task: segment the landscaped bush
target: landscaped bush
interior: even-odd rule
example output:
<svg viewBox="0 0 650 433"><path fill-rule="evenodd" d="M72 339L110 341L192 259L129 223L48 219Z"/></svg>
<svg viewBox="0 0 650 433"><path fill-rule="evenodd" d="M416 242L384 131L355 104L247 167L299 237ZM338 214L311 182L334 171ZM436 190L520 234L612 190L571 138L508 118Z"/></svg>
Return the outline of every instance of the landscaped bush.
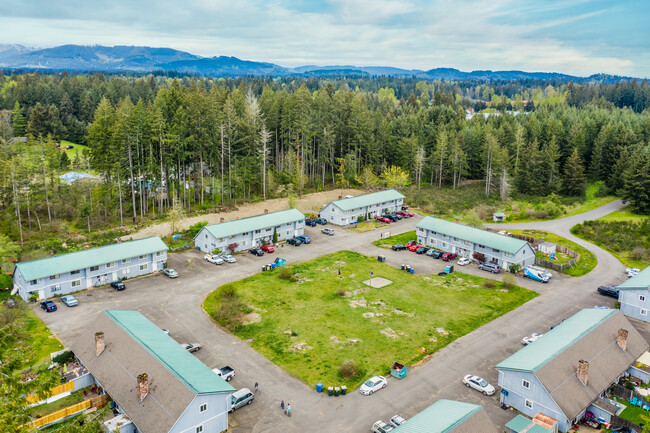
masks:
<svg viewBox="0 0 650 433"><path fill-rule="evenodd" d="M62 353L53 358L53 362L54 362L60 365L64 365L69 363L73 361L75 358L74 352L70 351L66 351Z"/></svg>
<svg viewBox="0 0 650 433"><path fill-rule="evenodd" d="M360 372L359 366L352 360L346 358L341 364L339 368L339 374L342 378L346 380L350 380L354 378L359 376Z"/></svg>
<svg viewBox="0 0 650 433"><path fill-rule="evenodd" d="M218 289L217 295L219 299L215 313L215 317L218 322L224 326L237 328L241 325L239 318L241 314L246 308L245 304L241 302L236 290L232 284L226 284Z"/></svg>
<svg viewBox="0 0 650 433"><path fill-rule="evenodd" d="M278 273L278 277L281 279L293 282L297 281L297 278L294 271L289 267L282 267Z"/></svg>
<svg viewBox="0 0 650 433"><path fill-rule="evenodd" d="M503 276L502 280L502 284L505 289L509 289L515 286L516 281L515 280L514 276L510 273L505 273Z"/></svg>

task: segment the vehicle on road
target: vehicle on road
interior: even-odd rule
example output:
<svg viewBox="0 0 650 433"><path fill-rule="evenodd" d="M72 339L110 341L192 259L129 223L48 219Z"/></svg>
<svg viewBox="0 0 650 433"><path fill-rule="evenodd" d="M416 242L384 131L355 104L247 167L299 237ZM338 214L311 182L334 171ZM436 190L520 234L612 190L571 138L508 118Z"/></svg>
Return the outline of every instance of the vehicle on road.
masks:
<svg viewBox="0 0 650 433"><path fill-rule="evenodd" d="M40 303L42 309L43 309L47 312L53 312L57 310L57 306L56 305L53 301L49 300L47 300Z"/></svg>
<svg viewBox="0 0 650 433"><path fill-rule="evenodd" d="M534 268L530 267L524 267L523 274L524 277L527 278L532 279L532 280L544 283L548 283L549 279L546 275L546 274Z"/></svg>
<svg viewBox="0 0 650 433"><path fill-rule="evenodd" d="M110 283L110 287L114 288L115 290L120 291L125 290L126 288L125 284L121 281L115 281Z"/></svg>
<svg viewBox="0 0 650 433"><path fill-rule="evenodd" d="M224 366L226 367L212 369L212 371L224 380L228 382L233 378L235 374L235 370L233 368L229 366Z"/></svg>
<svg viewBox="0 0 650 433"><path fill-rule="evenodd" d="M389 218L382 216L381 216L377 218L377 221L381 222L388 223L388 224L392 222Z"/></svg>
<svg viewBox="0 0 650 433"><path fill-rule="evenodd" d="M296 246L296 247L301 245L302 243L302 241L296 238L292 238L287 240L287 244L291 245Z"/></svg>
<svg viewBox="0 0 650 433"><path fill-rule="evenodd" d="M163 270L163 274L172 279L177 278L179 277L178 272L171 268L167 268Z"/></svg>
<svg viewBox="0 0 650 433"><path fill-rule="evenodd" d="M440 259L444 252L439 250L432 250L434 251L430 254L430 258L431 257L435 259Z"/></svg>
<svg viewBox="0 0 650 433"><path fill-rule="evenodd" d="M304 221L307 226L314 227L317 225L316 221L312 219L308 219Z"/></svg>
<svg viewBox="0 0 650 433"><path fill-rule="evenodd" d="M469 259L465 257L462 257L458 259L457 264L461 266L465 266L470 264L470 260Z"/></svg>
<svg viewBox="0 0 650 433"><path fill-rule="evenodd" d="M161 331L167 335L170 336L170 331L168 329L162 328L161 327Z"/></svg>
<svg viewBox="0 0 650 433"><path fill-rule="evenodd" d="M489 396L493 395L495 392L495 388L486 381L480 377L472 375L467 375L463 378L463 382L467 387L472 388L483 393L484 395Z"/></svg>
<svg viewBox="0 0 650 433"><path fill-rule="evenodd" d="M327 235L329 236L333 236L335 234L335 230L331 228L323 228L321 231L322 233Z"/></svg>
<svg viewBox="0 0 650 433"><path fill-rule="evenodd" d="M274 252L274 248L272 246L268 245L263 245L260 249L266 253L272 253Z"/></svg>
<svg viewBox="0 0 650 433"><path fill-rule="evenodd" d="M254 394L247 388L243 388L231 394L231 406L230 413L237 409L243 406L248 405L252 403L254 399Z"/></svg>
<svg viewBox="0 0 650 433"><path fill-rule="evenodd" d="M397 427L400 425L405 423L406 421L407 420L398 414L396 414L391 418L389 422L393 427Z"/></svg>
<svg viewBox="0 0 650 433"><path fill-rule="evenodd" d="M223 254L219 256L226 262L229 263L235 263L236 261L235 257L229 254Z"/></svg>
<svg viewBox="0 0 650 433"><path fill-rule="evenodd" d="M375 376L367 380L362 386L361 384L360 390L361 394L366 395L370 395L377 391L386 387L387 383L387 379L383 376Z"/></svg>
<svg viewBox="0 0 650 433"><path fill-rule="evenodd" d="M392 246L392 250L397 251L406 250L407 248L407 246L402 244L396 244Z"/></svg>
<svg viewBox="0 0 650 433"><path fill-rule="evenodd" d="M417 254L425 254L429 249L426 247L420 247L415 250L416 255Z"/></svg>
<svg viewBox="0 0 650 433"><path fill-rule="evenodd" d="M211 254L205 254L204 256L204 260L210 263L212 263L216 265L221 265L225 262L224 261L220 256Z"/></svg>
<svg viewBox="0 0 650 433"><path fill-rule="evenodd" d="M478 267L479 269L497 274L500 273L500 268L497 264L489 263L480 263Z"/></svg>
<svg viewBox="0 0 650 433"><path fill-rule="evenodd" d="M317 218L313 221L318 224L325 225L327 224L327 220L324 218Z"/></svg>
<svg viewBox="0 0 650 433"><path fill-rule="evenodd" d="M181 347L182 347L186 350L191 353L195 352L201 349L201 345L197 343L179 343Z"/></svg>
<svg viewBox="0 0 650 433"><path fill-rule="evenodd" d="M66 306L71 307L76 306L78 305L78 301L74 296L70 295L66 295L61 298L61 300Z"/></svg>
<svg viewBox="0 0 650 433"><path fill-rule="evenodd" d="M611 308L607 306L597 305L592 308L597 309L609 309Z"/></svg>
<svg viewBox="0 0 650 433"><path fill-rule="evenodd" d="M298 235L300 236L296 236L296 239L300 240L301 242L305 244L310 244L311 242L311 240L308 236L304 235Z"/></svg>
<svg viewBox="0 0 650 433"><path fill-rule="evenodd" d="M441 259L444 261L449 261L454 259L458 256L456 253L446 252L442 254Z"/></svg>
<svg viewBox="0 0 650 433"><path fill-rule="evenodd" d="M409 251L414 252L419 248L423 247L422 246L416 243L409 245L408 248Z"/></svg>
<svg viewBox="0 0 650 433"><path fill-rule="evenodd" d="M619 295L619 292L616 286L599 286L597 290L601 295L608 296L618 299Z"/></svg>
<svg viewBox="0 0 650 433"><path fill-rule="evenodd" d="M264 255L264 251L262 249L258 248L253 248L249 250L249 254L251 254L257 256L262 256Z"/></svg>
<svg viewBox="0 0 650 433"><path fill-rule="evenodd" d="M524 346L528 345L532 343L543 336L545 334L538 333L534 333L530 335L532 336L525 337L522 339L522 343Z"/></svg>
<svg viewBox="0 0 650 433"><path fill-rule="evenodd" d="M637 275L640 271L640 269L636 268L626 268L625 272L628 277L628 278L632 278L632 277Z"/></svg>
<svg viewBox="0 0 650 433"><path fill-rule="evenodd" d="M379 420L375 422L371 428L372 433L387 433L393 430L395 428L389 424L386 423L381 420Z"/></svg>
<svg viewBox="0 0 650 433"><path fill-rule="evenodd" d="M550 280L553 276L551 272L549 270L542 267L535 266L533 265L528 265L530 266L526 266L529 268L539 272L544 275Z"/></svg>

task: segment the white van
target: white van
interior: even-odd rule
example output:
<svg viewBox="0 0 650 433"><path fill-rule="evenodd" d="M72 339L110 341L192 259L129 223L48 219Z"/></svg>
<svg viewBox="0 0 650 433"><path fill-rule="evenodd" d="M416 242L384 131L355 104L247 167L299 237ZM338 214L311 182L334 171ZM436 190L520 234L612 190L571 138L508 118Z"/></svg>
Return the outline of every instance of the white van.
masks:
<svg viewBox="0 0 650 433"><path fill-rule="evenodd" d="M246 388L242 388L231 395L231 404L230 413L237 409L245 405L251 404L254 399L254 394L250 390Z"/></svg>

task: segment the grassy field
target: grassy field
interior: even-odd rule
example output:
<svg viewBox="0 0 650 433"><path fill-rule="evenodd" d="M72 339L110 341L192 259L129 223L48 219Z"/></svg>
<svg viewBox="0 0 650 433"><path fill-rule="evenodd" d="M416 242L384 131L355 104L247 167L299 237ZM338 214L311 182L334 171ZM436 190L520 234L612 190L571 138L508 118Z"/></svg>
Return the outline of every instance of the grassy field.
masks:
<svg viewBox="0 0 650 433"><path fill-rule="evenodd" d="M617 221L624 221L641 222L648 219L650 217L646 215L641 215L634 213L628 205L617 211L613 212L598 219L598 221L608 222Z"/></svg>
<svg viewBox="0 0 650 433"><path fill-rule="evenodd" d="M416 234L415 230L404 233L375 241L374 240L373 244L380 247L387 246L391 246L397 244L405 244L412 240L417 240Z"/></svg>
<svg viewBox="0 0 650 433"><path fill-rule="evenodd" d="M349 229L350 230L358 232L366 232L374 230L380 226L379 222L372 220L374 221L367 221L359 223L353 226L350 226ZM384 227L389 227L389 225L384 225Z"/></svg>
<svg viewBox="0 0 650 433"><path fill-rule="evenodd" d="M636 424L646 424L649 423L640 416L643 415L647 418L650 414L645 410L642 407L632 406L629 401L620 398L616 398L617 401L626 407L619 415L620 417Z"/></svg>
<svg viewBox="0 0 650 433"><path fill-rule="evenodd" d="M77 153L81 154L84 150L90 150L87 146L67 141L68 140L61 140L60 144L63 148L64 147L71 145L73 146L73 149L69 149L65 151L72 162L76 157L77 159Z"/></svg>
<svg viewBox="0 0 650 433"><path fill-rule="evenodd" d="M509 230L510 233L517 234L521 234L565 246L580 254L580 259L575 266L567 268L562 272L571 276L578 277L589 273L597 264L597 260L593 253L581 246L567 239L551 233L534 230ZM563 263L560 259L557 263Z"/></svg>
<svg viewBox="0 0 650 433"><path fill-rule="evenodd" d="M342 251L310 261L260 274L223 286L208 296L204 303L205 311L241 339L253 339L251 346L291 374L312 386L321 381L326 386L346 385L352 390L370 376L377 374L387 375L394 360L411 365L462 336L532 299L537 294L517 286L506 288L492 280L456 273L445 277L412 275L357 253ZM393 282L382 288L371 288L363 283L370 271ZM348 378L342 378L340 366L347 360L351 360L343 372Z"/></svg>
<svg viewBox="0 0 650 433"><path fill-rule="evenodd" d="M81 402L86 399L83 394L83 389L79 389L79 390L71 392L71 394L53 402L40 405L34 407L30 409L30 414L34 417L40 417L56 412L65 408Z"/></svg>

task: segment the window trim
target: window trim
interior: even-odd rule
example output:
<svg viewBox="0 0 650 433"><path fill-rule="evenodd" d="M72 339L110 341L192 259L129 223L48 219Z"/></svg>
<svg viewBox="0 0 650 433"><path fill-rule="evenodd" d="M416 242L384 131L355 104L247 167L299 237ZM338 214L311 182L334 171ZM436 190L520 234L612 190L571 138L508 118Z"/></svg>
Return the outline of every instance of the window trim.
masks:
<svg viewBox="0 0 650 433"><path fill-rule="evenodd" d="M525 407L529 409L532 409L534 404L533 400L525 399ZM530 406L529 404L530 402Z"/></svg>
<svg viewBox="0 0 650 433"><path fill-rule="evenodd" d="M139 270L142 271L148 270L148 263L144 263L139 265Z"/></svg>
<svg viewBox="0 0 650 433"><path fill-rule="evenodd" d="M116 263L113 261L111 262L109 262L105 264L106 268L111 268L115 267Z"/></svg>
<svg viewBox="0 0 650 433"><path fill-rule="evenodd" d="M200 404L199 411L201 413L206 412L208 409L208 404L207 402Z"/></svg>
<svg viewBox="0 0 650 433"><path fill-rule="evenodd" d="M530 389L530 382L528 380L524 379L522 379L522 387L526 389Z"/></svg>
<svg viewBox="0 0 650 433"><path fill-rule="evenodd" d="M72 288L79 287L81 286L81 279L76 279L78 280L72 280L70 283ZM78 284L75 284L76 283Z"/></svg>
<svg viewBox="0 0 650 433"><path fill-rule="evenodd" d="M97 265L89 267L89 271L91 272L95 272L99 270L99 265Z"/></svg>
<svg viewBox="0 0 650 433"><path fill-rule="evenodd" d="M641 302L645 302L646 300L646 299L645 295L639 295L639 301Z"/></svg>
<svg viewBox="0 0 650 433"><path fill-rule="evenodd" d="M640 309L640 314L644 316L647 316L647 310L645 309Z"/></svg>
<svg viewBox="0 0 650 433"><path fill-rule="evenodd" d="M196 433L202 433L203 431L203 424L202 424L198 426L197 426L195 430Z"/></svg>
<svg viewBox="0 0 650 433"><path fill-rule="evenodd" d="M129 263L131 259L129 258L124 258L126 259L122 259L121 262L122 264Z"/></svg>

